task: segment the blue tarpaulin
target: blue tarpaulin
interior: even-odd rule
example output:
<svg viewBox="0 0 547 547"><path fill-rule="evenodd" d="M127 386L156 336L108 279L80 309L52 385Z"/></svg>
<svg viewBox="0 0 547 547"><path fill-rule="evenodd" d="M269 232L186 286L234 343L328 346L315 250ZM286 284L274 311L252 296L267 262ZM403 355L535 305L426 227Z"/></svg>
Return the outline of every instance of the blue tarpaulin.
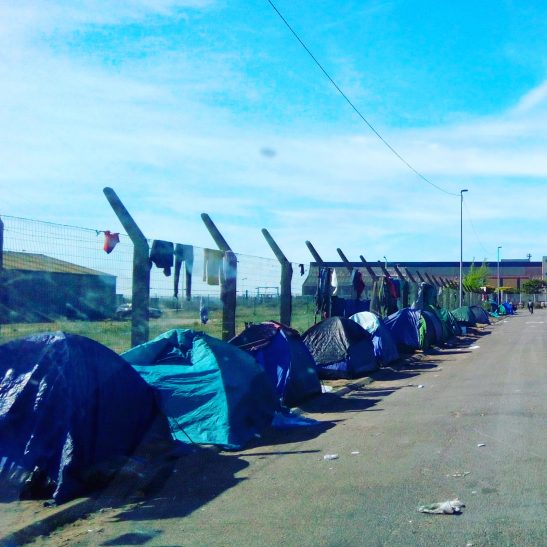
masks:
<svg viewBox="0 0 547 547"><path fill-rule="evenodd" d="M96 486L88 481L90 470L97 466L131 455L156 420L167 422L159 413L153 391L129 365L115 353L97 342L81 336L57 332L39 334L0 345L0 459L5 458L31 472L37 467L53 484L52 496L59 503L80 495ZM169 442L168 427L164 422L164 439Z"/></svg>

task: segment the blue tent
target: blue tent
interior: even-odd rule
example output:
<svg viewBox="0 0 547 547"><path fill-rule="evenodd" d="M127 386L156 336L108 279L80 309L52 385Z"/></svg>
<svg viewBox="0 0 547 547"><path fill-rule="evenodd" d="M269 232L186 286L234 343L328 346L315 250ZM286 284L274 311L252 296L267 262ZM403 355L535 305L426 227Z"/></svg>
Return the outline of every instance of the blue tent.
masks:
<svg viewBox="0 0 547 547"><path fill-rule="evenodd" d="M179 441L218 445L231 449L238 449L271 424L277 403L274 389L265 372L251 355L228 343L202 333L188 329L173 329L148 342L123 353L122 357L134 367L147 383L154 387L157 391L161 409L168 418L174 438Z"/></svg>
<svg viewBox="0 0 547 547"><path fill-rule="evenodd" d="M250 325L241 333L232 339L230 343L250 353L265 370L272 384L276 389L277 395L281 403L286 406L295 406L307 398L321 393L321 386L317 373L317 366L313 358L298 332L291 328L273 321L264 322Z"/></svg>
<svg viewBox="0 0 547 547"><path fill-rule="evenodd" d="M351 378L363 376L367 373L377 369L378 365L374 353L374 348L371 335L353 320L337 317L331 317L320 322L308 329L303 335L304 342L310 351L317 365L320 378Z"/></svg>
<svg viewBox="0 0 547 547"><path fill-rule="evenodd" d="M427 325L420 310L409 308L403 308L384 319L385 326L389 331L394 339L399 349L405 351L412 350L425 349L429 346L430 342L427 332Z"/></svg>
<svg viewBox="0 0 547 547"><path fill-rule="evenodd" d="M399 359L399 353L394 339L390 332L385 326L382 319L371 312L364 311L355 314L350 317L351 320L355 321L371 334L374 348L375 355L379 363L386 365Z"/></svg>
<svg viewBox="0 0 547 547"><path fill-rule="evenodd" d="M98 485L89 480L93 470L102 465L108 466L133 452L154 424L161 427L153 429L162 441L170 442L169 430L165 419L159 412L153 391L127 363L111 350L88 338L61 332L39 334L0 345L0 462L3 457L30 472L36 468L49 487L45 497L52 497L60 503L85 493Z"/></svg>

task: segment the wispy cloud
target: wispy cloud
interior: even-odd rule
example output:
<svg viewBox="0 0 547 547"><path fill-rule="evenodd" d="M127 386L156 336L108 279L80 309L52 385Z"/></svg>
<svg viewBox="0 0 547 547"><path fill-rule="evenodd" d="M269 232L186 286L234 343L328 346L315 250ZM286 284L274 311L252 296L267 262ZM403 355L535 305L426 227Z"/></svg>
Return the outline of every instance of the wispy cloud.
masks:
<svg viewBox="0 0 547 547"><path fill-rule="evenodd" d="M199 55L178 51L156 49L119 67L102 64L99 60L48 47L47 33L54 32L64 12L63 33L89 25L111 25L156 14L162 16L215 7L209 1L118 2L107 15L96 2L55 4L42 19L36 3L21 3L17 8L3 6L0 21L10 21L11 43L3 49L0 71L1 182L3 190L3 213L103 228L114 219L101 191L104 186L114 187L149 237L170 237L204 246L210 241L198 215L205 211L218 220L235 249L252 254L268 253L259 228L269 227L291 259L307 258L304 239L315 239L327 258L335 259L338 245L355 258L362 252L372 260L384 255L398 259L454 258L459 252L459 199L434 190L415 176L365 128L360 132L339 129L329 134L312 124L296 131L280 128L266 117L256 126L246 123L245 115L229 107L235 97L260 106L261 86L245 72L235 51L199 51ZM532 211L543 211L547 206L547 110L545 106L547 87L546 81L522 97L516 106L495 116L477 117L462 123L415 129L386 128L385 136L414 167L453 194L464 186L472 190L466 198L482 243L473 242L474 235L467 225L465 236L472 254L483 256L482 246L495 248L506 215L528 227ZM534 235L535 252L547 248L547 237L539 229ZM356 74L350 62L340 70L351 84ZM260 153L265 148L275 150L275 156Z"/></svg>

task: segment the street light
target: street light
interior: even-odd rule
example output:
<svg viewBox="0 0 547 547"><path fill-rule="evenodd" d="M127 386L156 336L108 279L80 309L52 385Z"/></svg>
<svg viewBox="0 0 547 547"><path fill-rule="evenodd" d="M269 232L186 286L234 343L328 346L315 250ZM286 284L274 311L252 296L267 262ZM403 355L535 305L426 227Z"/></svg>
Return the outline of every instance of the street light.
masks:
<svg viewBox="0 0 547 547"><path fill-rule="evenodd" d="M468 191L468 189L462 189L460 192L461 201L460 199L460 258L459 281L459 307L462 307L463 288L462 284L463 256L463 193Z"/></svg>
<svg viewBox="0 0 547 547"><path fill-rule="evenodd" d="M500 249L503 247L498 245L497 250L497 303L499 306L500 302Z"/></svg>

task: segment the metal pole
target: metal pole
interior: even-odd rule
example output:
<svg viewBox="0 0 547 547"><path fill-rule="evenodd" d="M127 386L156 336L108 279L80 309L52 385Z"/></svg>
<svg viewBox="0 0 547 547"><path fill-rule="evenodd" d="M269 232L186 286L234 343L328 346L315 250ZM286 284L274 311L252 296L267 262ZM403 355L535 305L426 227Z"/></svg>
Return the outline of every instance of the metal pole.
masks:
<svg viewBox="0 0 547 547"><path fill-rule="evenodd" d="M500 302L500 249L503 247L498 245L497 250L497 303L499 306Z"/></svg>
<svg viewBox="0 0 547 547"><path fill-rule="evenodd" d="M462 189L460 192L461 201L460 199L460 257L459 280L459 307L462 307L463 289L463 227L463 193L469 191L466 189Z"/></svg>

